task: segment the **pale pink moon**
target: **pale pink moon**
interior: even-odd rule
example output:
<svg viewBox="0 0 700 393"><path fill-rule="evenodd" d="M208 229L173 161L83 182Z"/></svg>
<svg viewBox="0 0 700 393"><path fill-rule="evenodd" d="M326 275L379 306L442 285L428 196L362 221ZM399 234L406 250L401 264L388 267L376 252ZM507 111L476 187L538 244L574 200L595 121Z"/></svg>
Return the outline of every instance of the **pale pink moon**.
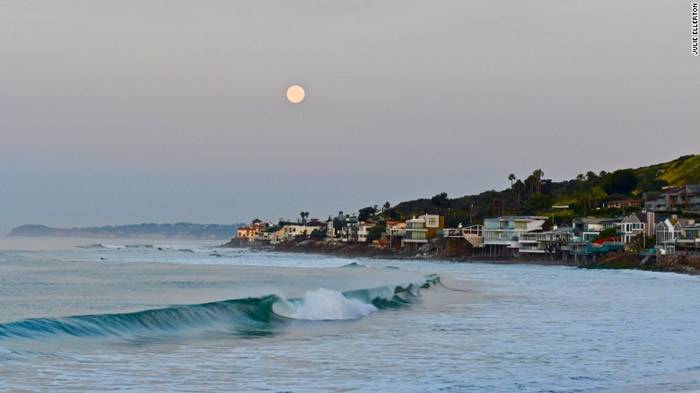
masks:
<svg viewBox="0 0 700 393"><path fill-rule="evenodd" d="M304 100L305 96L305 91L303 87L299 85L291 85L287 90L286 95L289 102L295 104L299 104Z"/></svg>

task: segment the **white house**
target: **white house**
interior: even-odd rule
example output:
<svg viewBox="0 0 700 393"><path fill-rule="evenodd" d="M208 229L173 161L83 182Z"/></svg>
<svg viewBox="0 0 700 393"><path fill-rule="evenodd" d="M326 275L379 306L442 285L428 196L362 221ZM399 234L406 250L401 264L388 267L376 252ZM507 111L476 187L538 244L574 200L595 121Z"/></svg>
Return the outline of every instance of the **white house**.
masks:
<svg viewBox="0 0 700 393"><path fill-rule="evenodd" d="M357 231L357 241L363 243L368 241L369 232L371 228L375 226L375 224L373 223L365 222L361 222L358 224Z"/></svg>
<svg viewBox="0 0 700 393"><path fill-rule="evenodd" d="M501 217L484 219L483 234L483 242L484 246L489 253L493 255L506 255L526 246L520 243L520 236L526 233L533 232L542 232L547 218L542 216L503 216Z"/></svg>
<svg viewBox="0 0 700 393"><path fill-rule="evenodd" d="M541 231L547 218L540 216L505 216L496 218L488 218L484 219L483 234L485 246L505 246L511 248L518 248L518 236L524 233L536 231Z"/></svg>
<svg viewBox="0 0 700 393"><path fill-rule="evenodd" d="M674 247L679 233L680 233L681 227L680 223L676 222L675 225L671 220L667 219L658 223L655 228L656 234L656 247L662 254L671 253Z"/></svg>
<svg viewBox="0 0 700 393"><path fill-rule="evenodd" d="M555 253L567 248L569 242L574 239L573 229L569 227L562 227L550 231L536 232L528 232L519 234L518 239L519 247L518 251L522 253L532 253L536 254Z"/></svg>
<svg viewBox="0 0 700 393"><path fill-rule="evenodd" d="M333 220L329 217L329 218L326 222L326 232L325 237L328 239L335 239L337 235L334 225L334 224Z"/></svg>
<svg viewBox="0 0 700 393"><path fill-rule="evenodd" d="M656 240L656 248L659 253L664 254L674 254L678 250L692 251L696 252L700 251L700 224L696 224L694 220L680 220L675 217L670 218L659 223L655 226Z"/></svg>

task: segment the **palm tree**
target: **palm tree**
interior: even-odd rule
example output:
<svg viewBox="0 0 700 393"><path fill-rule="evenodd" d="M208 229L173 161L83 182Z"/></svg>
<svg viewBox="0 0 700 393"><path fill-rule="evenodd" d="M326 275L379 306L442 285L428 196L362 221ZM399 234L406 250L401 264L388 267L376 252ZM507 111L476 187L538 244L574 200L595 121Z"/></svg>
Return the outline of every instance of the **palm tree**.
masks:
<svg viewBox="0 0 700 393"><path fill-rule="evenodd" d="M512 172L508 177L508 179L511 183L511 187L513 186L515 179L516 181L516 177Z"/></svg>
<svg viewBox="0 0 700 393"><path fill-rule="evenodd" d="M534 179L534 185L536 189L535 192L539 194L541 191L542 180L544 175L543 171L540 169L536 169L533 173L532 175Z"/></svg>

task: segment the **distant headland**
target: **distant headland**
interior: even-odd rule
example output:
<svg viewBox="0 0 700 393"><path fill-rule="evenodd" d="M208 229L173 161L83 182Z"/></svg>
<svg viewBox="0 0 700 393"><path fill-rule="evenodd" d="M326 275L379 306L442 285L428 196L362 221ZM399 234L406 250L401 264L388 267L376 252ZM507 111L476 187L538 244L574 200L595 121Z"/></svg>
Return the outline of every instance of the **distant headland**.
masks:
<svg viewBox="0 0 700 393"><path fill-rule="evenodd" d="M168 223L143 223L139 224L75 228L56 228L43 225L24 225L13 228L7 236L44 237L70 237L93 238L153 238L176 239L228 239L234 235L239 224L222 225L218 224Z"/></svg>

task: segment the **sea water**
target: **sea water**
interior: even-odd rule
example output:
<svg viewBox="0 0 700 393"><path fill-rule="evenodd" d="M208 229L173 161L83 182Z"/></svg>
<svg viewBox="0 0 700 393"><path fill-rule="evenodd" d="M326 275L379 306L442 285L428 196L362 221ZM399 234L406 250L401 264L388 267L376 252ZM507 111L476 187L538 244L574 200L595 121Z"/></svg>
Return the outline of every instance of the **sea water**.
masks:
<svg viewBox="0 0 700 393"><path fill-rule="evenodd" d="M0 238L0 391L150 391L431 392L635 392L700 391L700 278L682 275L631 271L586 270L564 267L358 259L220 248L213 242Z"/></svg>

